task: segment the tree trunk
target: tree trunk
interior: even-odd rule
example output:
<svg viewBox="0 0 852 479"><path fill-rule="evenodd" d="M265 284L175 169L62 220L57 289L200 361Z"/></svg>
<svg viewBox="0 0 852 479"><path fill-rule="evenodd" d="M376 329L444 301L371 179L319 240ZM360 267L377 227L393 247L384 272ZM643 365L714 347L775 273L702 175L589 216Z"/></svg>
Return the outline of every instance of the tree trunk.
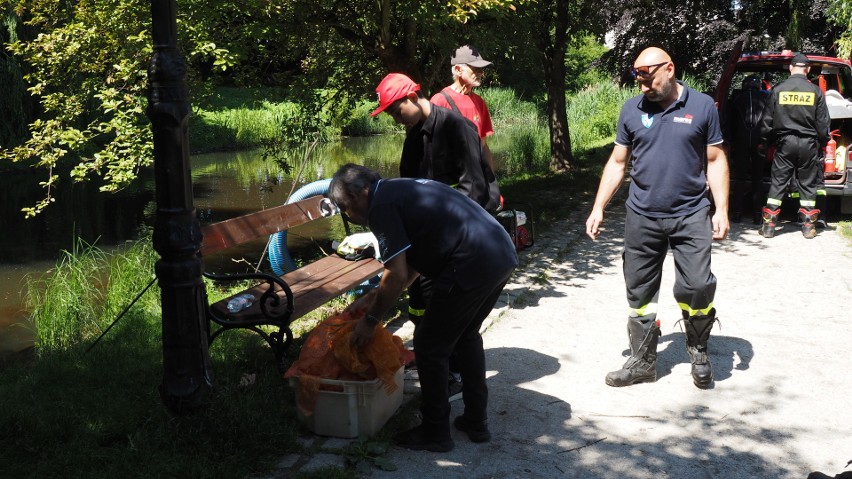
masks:
<svg viewBox="0 0 852 479"><path fill-rule="evenodd" d="M550 169L554 171L569 171L573 169L574 163L571 147L570 134L567 117L565 81L565 59L568 41L569 19L568 4L567 0L556 0L554 4L554 34L540 37L544 41L541 49L544 53L544 64L545 80L547 87L547 109L551 148Z"/></svg>
<svg viewBox="0 0 852 479"><path fill-rule="evenodd" d="M571 171L574 162L571 147L570 134L567 116L566 105L564 50L563 54L550 60L552 70L547 78L547 89L548 93L547 104L551 149L550 168L555 171Z"/></svg>
<svg viewBox="0 0 852 479"><path fill-rule="evenodd" d="M393 45L392 18L392 13L394 5L391 0L380 0L378 16L380 20L380 35L378 39L378 44L374 46L369 44L372 40L368 37L362 37L364 49L375 51L380 60L389 72L396 72L406 74L416 81L420 81L422 76L419 67L414 59L417 41L417 24L411 17L403 22L402 42L401 46Z"/></svg>

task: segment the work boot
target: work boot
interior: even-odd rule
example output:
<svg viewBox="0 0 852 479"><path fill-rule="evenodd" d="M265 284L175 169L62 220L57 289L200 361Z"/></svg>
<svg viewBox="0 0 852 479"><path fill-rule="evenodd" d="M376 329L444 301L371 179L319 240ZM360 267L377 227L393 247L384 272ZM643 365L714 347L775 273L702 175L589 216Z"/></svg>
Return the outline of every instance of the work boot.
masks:
<svg viewBox="0 0 852 479"><path fill-rule="evenodd" d="M396 434L393 438L394 443L398 446L408 449L415 450L424 450L434 452L448 452L454 449L454 442L448 432L440 437L430 434L426 427L422 424L411 429Z"/></svg>
<svg viewBox="0 0 852 479"><path fill-rule="evenodd" d="M605 380L607 386L620 387L646 382L656 382L656 365L658 340L661 334L658 322L650 319L628 318L628 334L630 343L631 355L620 370L614 371L607 374Z"/></svg>
<svg viewBox="0 0 852 479"><path fill-rule="evenodd" d="M807 210L801 207L798 211L799 218L802 224L802 233L805 238L810 239L814 238L817 234L816 229L816 223L817 223L820 211L819 209Z"/></svg>
<svg viewBox="0 0 852 479"><path fill-rule="evenodd" d="M683 312L685 327L687 350L692 365L691 372L695 386L702 389L708 388L713 379L712 368L707 352L707 344L713 324L716 320L715 315L715 309L711 309L707 316L696 316L688 317L688 312Z"/></svg>
<svg viewBox="0 0 852 479"><path fill-rule="evenodd" d="M454 423L455 428L466 433L471 440L476 443L488 442L491 438L491 434L489 430L487 420L477 421L471 421L462 415L455 418Z"/></svg>
<svg viewBox="0 0 852 479"><path fill-rule="evenodd" d="M766 238L772 238L775 234L776 223L780 214L780 208L774 209L774 210L768 207L763 207L762 212L763 222L759 231L760 235Z"/></svg>

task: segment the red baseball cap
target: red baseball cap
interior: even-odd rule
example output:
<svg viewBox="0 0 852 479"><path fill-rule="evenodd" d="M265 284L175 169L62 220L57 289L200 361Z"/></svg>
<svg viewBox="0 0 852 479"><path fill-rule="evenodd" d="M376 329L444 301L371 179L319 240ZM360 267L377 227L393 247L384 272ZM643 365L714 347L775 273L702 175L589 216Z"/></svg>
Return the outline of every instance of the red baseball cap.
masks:
<svg viewBox="0 0 852 479"><path fill-rule="evenodd" d="M378 108L372 112L370 116L375 116L383 111L394 102L406 96L411 92L416 92L420 90L420 85L416 83L407 76L399 73L391 73L384 77L377 87L376 90L378 96L379 104Z"/></svg>

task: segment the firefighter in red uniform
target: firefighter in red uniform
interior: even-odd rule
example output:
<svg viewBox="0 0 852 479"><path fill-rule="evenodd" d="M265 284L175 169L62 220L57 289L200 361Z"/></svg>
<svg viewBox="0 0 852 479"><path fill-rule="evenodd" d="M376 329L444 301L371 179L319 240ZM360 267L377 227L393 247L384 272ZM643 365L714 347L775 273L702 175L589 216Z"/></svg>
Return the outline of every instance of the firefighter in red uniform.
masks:
<svg viewBox="0 0 852 479"><path fill-rule="evenodd" d="M789 78L773 88L761 125L762 144L774 144L776 149L771 171L771 183L766 204L762 209L763 223L759 233L766 238L773 238L785 190L795 171L797 175L800 207L798 212L802 225L802 232L805 238L814 238L816 234L816 225L820 212L816 207L817 193L822 177L821 148L828 140L830 119L824 97L820 89L808 80L806 75L811 61L804 55L799 52L793 56L789 69L791 74Z"/></svg>

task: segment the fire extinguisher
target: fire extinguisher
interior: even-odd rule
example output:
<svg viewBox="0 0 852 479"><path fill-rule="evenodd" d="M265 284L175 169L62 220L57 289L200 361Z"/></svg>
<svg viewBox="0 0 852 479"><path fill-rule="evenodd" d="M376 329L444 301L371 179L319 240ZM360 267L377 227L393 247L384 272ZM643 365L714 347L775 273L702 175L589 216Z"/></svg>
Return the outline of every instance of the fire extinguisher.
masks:
<svg viewBox="0 0 852 479"><path fill-rule="evenodd" d="M839 137L839 130L835 130L830 133L830 138L825 148L825 160L824 169L825 173L831 173L836 172L836 151L837 143L834 139L835 135Z"/></svg>

